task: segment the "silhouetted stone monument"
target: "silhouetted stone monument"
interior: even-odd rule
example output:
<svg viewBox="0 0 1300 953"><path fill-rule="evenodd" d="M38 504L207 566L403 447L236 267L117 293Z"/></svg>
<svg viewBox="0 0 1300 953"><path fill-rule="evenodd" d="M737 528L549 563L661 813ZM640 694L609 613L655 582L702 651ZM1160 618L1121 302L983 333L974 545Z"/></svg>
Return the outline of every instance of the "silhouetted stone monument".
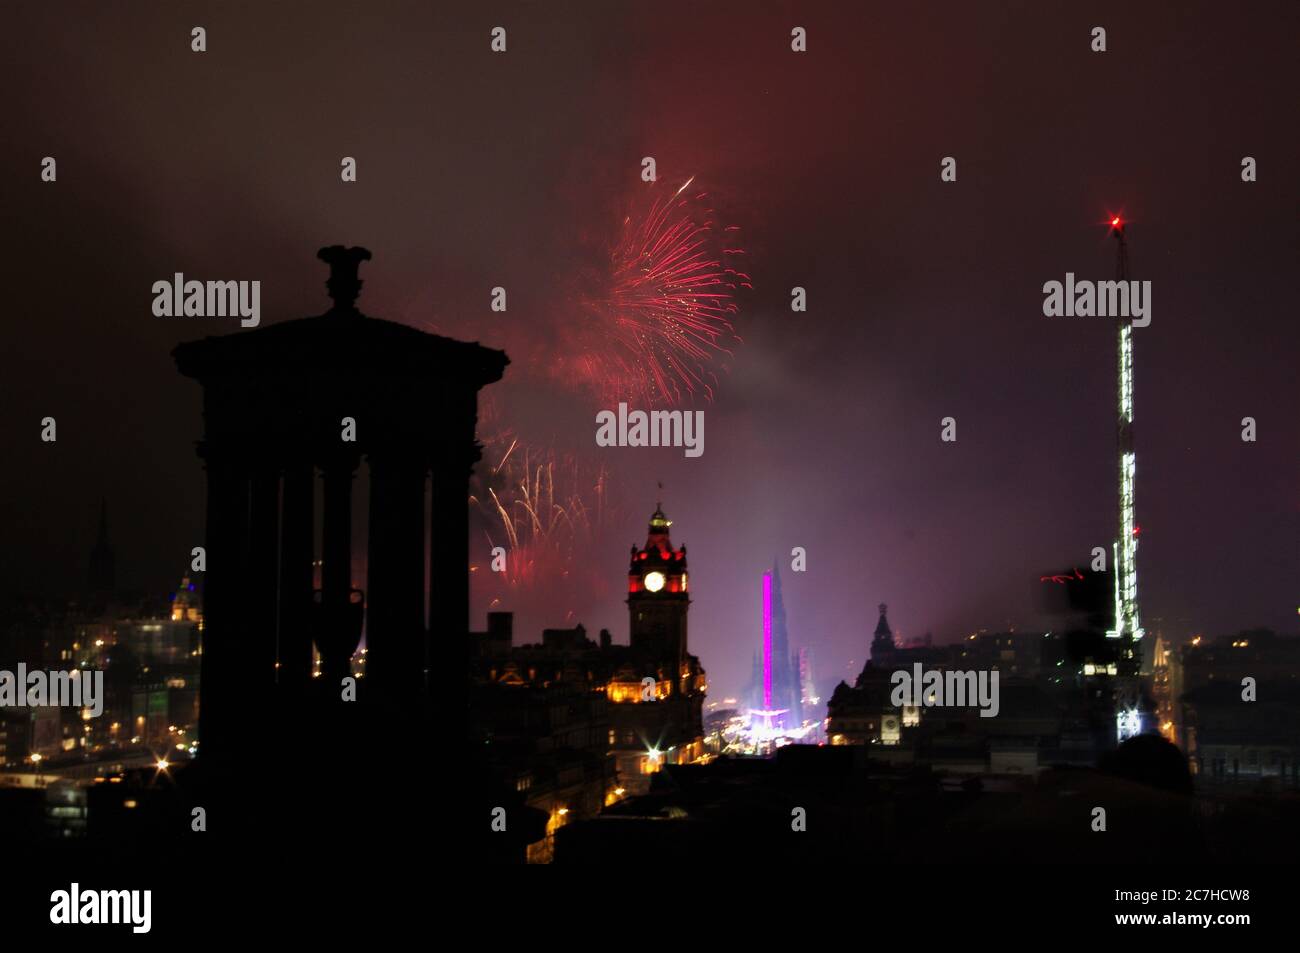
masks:
<svg viewBox="0 0 1300 953"><path fill-rule="evenodd" d="M364 785L355 772L374 769L380 757L411 762L435 757L429 734L434 705L429 669L436 666L458 693L464 680L468 633L468 479L481 451L475 437L478 389L501 378L508 360L503 352L426 333L402 324L367 317L357 310L358 264L371 258L367 249L330 246L317 254L330 265L329 292L334 304L326 314L180 345L172 352L180 372L203 386L204 432L197 449L207 472L207 532L199 761L204 779L214 779L249 809L261 794L239 788L247 780L263 783L268 762L286 766L275 774L292 788L321 777ZM363 461L369 470L365 593L353 578L354 479ZM342 687L364 627L367 666L354 703L341 702ZM312 678L312 642L321 653L321 676ZM345 417L354 422L355 441L344 440ZM440 700L458 718L454 702Z"/></svg>

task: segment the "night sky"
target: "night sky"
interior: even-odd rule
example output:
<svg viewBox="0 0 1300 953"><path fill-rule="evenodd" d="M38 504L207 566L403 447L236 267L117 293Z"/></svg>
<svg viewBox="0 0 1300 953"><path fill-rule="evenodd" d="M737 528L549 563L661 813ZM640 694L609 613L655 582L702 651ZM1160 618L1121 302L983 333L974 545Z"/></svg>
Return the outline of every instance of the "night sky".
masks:
<svg viewBox="0 0 1300 953"><path fill-rule="evenodd" d="M734 3L523 5L160 3L6 3L0 40L4 96L5 319L2 323L0 572L13 590L59 591L81 583L102 496L108 499L120 583L163 592L175 586L203 532L200 389L176 372L169 353L177 342L239 331L237 319L153 317L151 283L180 271L193 278L262 280L263 325L325 311L323 244L366 245L364 312L507 350L514 363L490 393L498 421L586 468L607 467L613 517L576 547L568 590L541 585L515 595L516 641L538 641L542 627L580 622L626 640L625 575L629 543L642 543L658 490L692 566L691 648L709 670L713 699L737 692L760 642L760 574L781 559L793 644L813 647L822 694L860 669L880 601L903 636L950 641L978 628L1037 627L1039 574L1084 562L1115 535L1114 325L1102 319L1043 317L1044 281L1113 276L1107 213L1127 217L1133 277L1153 282L1153 323L1135 331L1138 563L1144 623L1177 637L1264 625L1293 633L1300 576L1296 325L1298 9L1294 3L1178 4L1176 14L1105 4L898 5ZM706 414L705 451L595 448L595 398L546 374L571 318L578 263L640 189L641 157L655 156L663 184L697 176L739 233L755 288L742 302L737 347ZM357 157L359 182L340 183L341 157ZM807 548L808 572L788 572L791 547ZM809 52L790 52L791 27L807 27ZM508 288L509 311L489 311L491 287ZM39 441L41 417L58 419L57 444ZM507 27L508 53L491 53L489 30ZM958 182L939 182L941 157L957 158ZM208 53L189 51L194 25L208 29ZM790 288L807 288L808 312L790 312ZM40 182L40 160L58 159L58 183ZM1258 182L1241 182L1241 157L1258 159ZM1107 28L1108 52L1090 51L1090 29ZM478 588L472 619L480 627L491 595ZM957 443L939 441L944 416L957 418ZM1240 440L1242 417L1257 418L1258 442Z"/></svg>

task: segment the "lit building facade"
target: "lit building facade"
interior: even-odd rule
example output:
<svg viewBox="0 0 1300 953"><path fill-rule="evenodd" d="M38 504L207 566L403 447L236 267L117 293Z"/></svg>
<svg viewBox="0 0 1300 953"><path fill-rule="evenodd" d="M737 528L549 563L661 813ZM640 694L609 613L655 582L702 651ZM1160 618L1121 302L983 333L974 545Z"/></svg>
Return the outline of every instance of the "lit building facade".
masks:
<svg viewBox="0 0 1300 953"><path fill-rule="evenodd" d="M703 758L703 704L707 679L698 658L690 654L688 640L689 580L686 547L674 548L669 534L671 523L659 507L651 516L645 546L632 546L628 576L629 650L605 689L610 702L611 738L620 784L630 794L648 790L650 777L666 763L687 764Z"/></svg>
<svg viewBox="0 0 1300 953"><path fill-rule="evenodd" d="M687 617L690 603L686 548L672 546L667 519L660 508L652 515L645 546L633 546L628 576L629 644L615 644L607 629L593 642L584 627L544 630L541 644L514 645L511 613L489 613L487 631L472 633L472 710L475 731L498 779L529 807L545 814L544 840L528 844L527 858L534 863L548 861L554 833L571 822L595 816L606 806L649 789L653 776L667 764L684 764L704 760L703 704L706 686L704 669L689 649Z"/></svg>

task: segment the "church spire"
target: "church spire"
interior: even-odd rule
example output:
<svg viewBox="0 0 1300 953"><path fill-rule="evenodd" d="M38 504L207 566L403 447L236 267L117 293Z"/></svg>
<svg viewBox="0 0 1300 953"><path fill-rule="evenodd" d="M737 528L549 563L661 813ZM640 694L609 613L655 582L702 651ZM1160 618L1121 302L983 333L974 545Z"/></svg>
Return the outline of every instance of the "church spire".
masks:
<svg viewBox="0 0 1300 953"><path fill-rule="evenodd" d="M896 649L892 632L887 619L887 605L882 603L878 606L880 614L879 619L870 648L870 661L877 666L887 664L892 656Z"/></svg>
<svg viewBox="0 0 1300 953"><path fill-rule="evenodd" d="M881 603L878 607L880 615L874 634L877 639L883 638L888 639L892 642L892 632L887 620L887 604Z"/></svg>

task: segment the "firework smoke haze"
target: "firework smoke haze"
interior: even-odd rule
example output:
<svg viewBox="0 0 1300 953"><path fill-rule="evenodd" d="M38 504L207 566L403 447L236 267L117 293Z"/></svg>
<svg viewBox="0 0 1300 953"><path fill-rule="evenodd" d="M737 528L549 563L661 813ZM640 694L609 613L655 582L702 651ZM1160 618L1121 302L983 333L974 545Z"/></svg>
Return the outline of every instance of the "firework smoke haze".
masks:
<svg viewBox="0 0 1300 953"><path fill-rule="evenodd" d="M1145 614L1175 635L1262 626L1294 633L1297 540L1294 288L1297 130L1276 103L1297 84L1292 4L1268 0L1233 18L1204 0L1180 5L1177 36L1156 4L1127 4L1108 54L1089 50L1088 23L1056 4L928 3L924 19L902 4L661 3L650 18L632 3L504 3L491 21L467 4L207 4L192 21L158 13L163 4L72 2L5 5L6 149L0 150L11 271L0 438L7 452L0 577L9 593L55 593L83 577L102 498L107 497L122 586L154 592L205 534L205 474L195 458L203 395L166 357L179 342L233 331L225 318L161 319L148 314L150 282L174 273L263 280L264 324L319 313L328 305L316 248L333 241L370 247L359 305L366 314L506 351L512 364L491 392L503 414L478 440L509 430L520 439L506 466L549 450L606 466L618 525L573 558L608 586L604 597L546 602L539 582L515 596L489 568L488 537L504 539L499 513L474 508L474 628L499 593L522 642L566 617L626 639L625 562L664 483L663 504L692 559L691 645L720 695L745 684L761 626L755 580L796 545L808 551L810 572L785 579L793 637L815 648L825 677L856 678L880 601L890 602L892 624L950 640L977 627L1044 626L1024 592L1045 570L1072 564L1114 533L1114 337L1108 324L1043 319L1041 283L1072 268L1096 279L1110 276L1115 244L1091 224L1109 209L1136 217L1134 274L1166 290L1138 354ZM611 358L598 313L578 308L606 297L624 221L694 176L683 200L704 190L747 254L723 262L755 278L728 319L745 344L709 352L708 451L698 460L664 448L601 450L593 442L600 367ZM551 363L587 355L591 375L563 382ZM59 444L37 445L37 421L58 416ZM491 54L487 28L509 27L510 52ZM187 30L206 26L212 52L192 53ZM57 155L59 182L41 182L37 162ZM940 158L958 159L960 182L940 182ZM339 159L356 156L360 180L341 183ZM1245 154L1259 158L1260 182L1239 179ZM807 28L809 54L790 51L794 24ZM958 442L939 440L939 421L958 417ZM1243 416L1259 419L1260 441L1240 440ZM499 464L510 443L484 454L475 471ZM645 156L656 158L659 183L640 181ZM806 288L807 312L791 312L791 288ZM490 308L495 287L508 291L508 312ZM628 378L645 376L624 348Z"/></svg>

